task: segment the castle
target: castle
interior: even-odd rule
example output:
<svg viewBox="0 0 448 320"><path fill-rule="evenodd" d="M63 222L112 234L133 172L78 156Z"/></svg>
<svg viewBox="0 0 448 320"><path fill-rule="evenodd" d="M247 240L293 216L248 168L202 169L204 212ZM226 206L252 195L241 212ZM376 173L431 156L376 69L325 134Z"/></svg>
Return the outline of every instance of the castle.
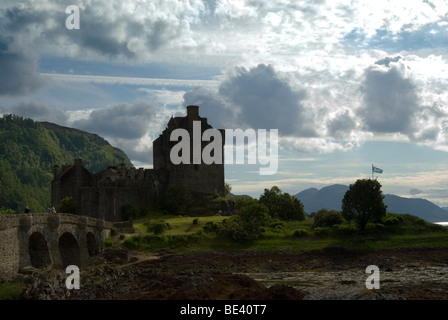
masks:
<svg viewBox="0 0 448 320"><path fill-rule="evenodd" d="M176 129L183 129L188 131L190 138L190 148L193 149L193 122L200 122L201 133L213 127L207 123L207 118L199 117L199 106L187 106L187 115L183 117L171 117L166 128L153 143L153 169L133 168L126 168L123 162L119 167L111 165L104 171L92 174L82 165L82 159L75 159L73 165L63 165L60 171L58 165L54 165L54 178L51 183L51 203L57 206L63 198L70 197L74 200L76 207L75 214L88 216L113 221L121 221L121 209L124 205L129 204L142 208L154 206L163 196L169 185L183 184L192 194L194 199L200 199L216 193L224 195L224 159L218 163L207 164L203 163L196 164L192 161L187 164L173 164L170 158L171 149L178 141L170 141L171 132ZM202 149L209 143L201 142ZM190 153L191 160L194 152ZM221 144L224 146L224 137ZM225 130L219 130L222 134Z"/></svg>

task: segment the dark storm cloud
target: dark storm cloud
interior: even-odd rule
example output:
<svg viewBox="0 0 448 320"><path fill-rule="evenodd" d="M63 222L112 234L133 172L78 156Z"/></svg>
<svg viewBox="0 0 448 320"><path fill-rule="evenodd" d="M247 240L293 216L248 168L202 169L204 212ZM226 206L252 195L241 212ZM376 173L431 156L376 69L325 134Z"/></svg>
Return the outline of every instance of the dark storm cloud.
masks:
<svg viewBox="0 0 448 320"><path fill-rule="evenodd" d="M179 37L188 26L184 24L175 16L169 18L162 15L158 17L150 16L144 20L135 20L132 14L124 12L117 3L112 13L108 11L106 2L96 1L81 6L80 11L81 28L77 30L68 30L65 26L65 22L68 16L64 11L68 4L64 2L45 5L25 3L0 10L0 95L24 95L39 89L45 83L38 72L38 61L41 48L52 48L60 54L65 52L66 48L70 48L70 54L89 54L93 52L109 59L123 58L135 60L159 49Z"/></svg>
<svg viewBox="0 0 448 320"><path fill-rule="evenodd" d="M358 114L362 119L367 130L379 133L395 133L412 134L415 129L415 116L419 108L419 101L416 89L410 79L405 78L396 67L392 67L387 70L381 70L374 67L369 67L364 74L364 79L362 83L363 105L358 110Z"/></svg>
<svg viewBox="0 0 448 320"><path fill-rule="evenodd" d="M208 118L213 127L218 128L237 128L241 126L241 122L237 118L236 110L229 105L222 96L221 96L216 92L203 88L199 87L184 93L184 105L198 105L200 108L200 112L201 116Z"/></svg>
<svg viewBox="0 0 448 320"><path fill-rule="evenodd" d="M7 52L0 50L0 68L1 72L0 81L0 95L18 96L30 93L42 87L47 82L36 72L37 64L36 57L30 54Z"/></svg>
<svg viewBox="0 0 448 320"><path fill-rule="evenodd" d="M15 96L30 93L43 86L45 82L36 71L37 65L37 55L31 50L26 50L15 44L13 38L3 31L0 23L0 32L4 33L0 35L0 68L1 72L0 77L0 95L4 95Z"/></svg>
<svg viewBox="0 0 448 320"><path fill-rule="evenodd" d="M402 58L399 56L397 56L393 58L389 57L384 58L375 62L375 64L380 65L386 65L384 66L389 67L389 64L392 62L397 62Z"/></svg>
<svg viewBox="0 0 448 320"><path fill-rule="evenodd" d="M58 108L54 108L50 107L44 103L35 102L31 102L21 103L10 108L9 112L16 115L22 116L26 118L30 118L37 121L46 121L54 123L61 125L66 125L68 117L64 111Z"/></svg>
<svg viewBox="0 0 448 320"><path fill-rule="evenodd" d="M222 124L234 123L234 127L244 126L256 129L278 129L281 135L298 135L304 137L316 136L316 132L313 126L312 116L307 114L302 102L307 96L305 90L293 88L288 82L282 79L272 66L261 64L251 69L238 68L234 74L221 83L218 92L197 89L186 93L184 99L186 104L208 105L212 106L208 111L214 110L213 117L221 117L226 120Z"/></svg>
<svg viewBox="0 0 448 320"><path fill-rule="evenodd" d="M356 126L355 120L351 117L348 111L346 111L346 112L340 115L333 119L327 124L328 132L329 136L336 138L345 138Z"/></svg>
<svg viewBox="0 0 448 320"><path fill-rule="evenodd" d="M88 118L75 121L72 125L77 128L90 132L96 133L102 136L131 140L143 137L147 132L150 125L151 121L155 115L156 105L142 100L137 100L132 104L122 103L109 107L92 111Z"/></svg>

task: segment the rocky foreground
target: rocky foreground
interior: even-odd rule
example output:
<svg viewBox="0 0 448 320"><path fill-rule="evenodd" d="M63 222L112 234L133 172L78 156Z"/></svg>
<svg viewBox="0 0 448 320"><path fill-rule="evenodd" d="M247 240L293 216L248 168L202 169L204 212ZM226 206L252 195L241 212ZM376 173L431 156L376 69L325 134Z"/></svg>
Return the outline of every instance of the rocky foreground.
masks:
<svg viewBox="0 0 448 320"><path fill-rule="evenodd" d="M36 270L19 278L27 285L20 298L28 300L225 300L362 300L370 299L391 300L448 300L448 249L412 249L386 250L378 252L355 252L335 247L323 250L297 254L239 253L200 253L180 255L165 255L161 256L136 254L122 250L108 250L93 259L91 266L81 271L80 289L68 290L65 285L67 275L64 270ZM370 265L377 265L380 271L380 289L366 289L366 281L368 275L365 268Z"/></svg>

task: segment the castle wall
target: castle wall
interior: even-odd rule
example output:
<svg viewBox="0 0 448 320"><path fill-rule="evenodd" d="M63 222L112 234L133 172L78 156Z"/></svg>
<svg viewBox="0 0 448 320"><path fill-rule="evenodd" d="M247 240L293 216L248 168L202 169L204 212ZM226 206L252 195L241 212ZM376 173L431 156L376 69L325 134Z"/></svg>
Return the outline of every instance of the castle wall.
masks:
<svg viewBox="0 0 448 320"><path fill-rule="evenodd" d="M111 166L104 171L96 174L91 174L83 167L80 159L75 160L75 165L68 167L63 167L63 172L59 174L55 165L55 178L52 182L52 204L57 205L64 197L70 197L74 199L77 207L76 214L89 216L110 221L121 221L121 208L128 203L141 208L155 206L162 198L169 185L184 184L193 194L208 195L216 193L224 196L224 136L222 136L222 159L221 164L193 164L193 135L194 121L201 121L201 138L204 131L213 128L207 123L207 119L199 116L199 108L195 106L187 106L187 117L171 118L166 128L162 133L153 143L153 159L154 169L146 169L125 168L123 163L120 168ZM171 148L179 142L170 141L171 132L178 128L186 129L190 134L190 164L184 164L174 165L171 161L170 156ZM201 152L209 142L202 141L201 146Z"/></svg>

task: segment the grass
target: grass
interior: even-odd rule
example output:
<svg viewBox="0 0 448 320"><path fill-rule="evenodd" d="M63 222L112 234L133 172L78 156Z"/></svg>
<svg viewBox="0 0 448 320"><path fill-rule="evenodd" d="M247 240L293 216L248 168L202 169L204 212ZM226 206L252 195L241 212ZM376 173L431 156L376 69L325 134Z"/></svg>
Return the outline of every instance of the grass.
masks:
<svg viewBox="0 0 448 320"><path fill-rule="evenodd" d="M17 282L2 282L4 283L0 283L0 300L6 300L17 299L22 292L24 288L24 284Z"/></svg>
<svg viewBox="0 0 448 320"><path fill-rule="evenodd" d="M185 253L192 252L233 252L237 251L297 253L313 250L319 250L331 246L338 246L354 250L376 250L400 248L415 248L426 247L439 248L448 247L448 228L430 223L411 215L389 215L389 221L383 225L370 225L366 233L361 234L345 223L339 226L320 228L313 228L313 221L310 217L302 221L285 221L273 220L269 226L264 227L264 231L260 239L248 242L237 242L222 236L209 228L211 226L217 228L227 217L216 215L195 217L189 216L167 215L153 211L151 214L137 219L134 223L135 235L123 237L115 241L115 246L125 246L130 249L160 252Z"/></svg>

